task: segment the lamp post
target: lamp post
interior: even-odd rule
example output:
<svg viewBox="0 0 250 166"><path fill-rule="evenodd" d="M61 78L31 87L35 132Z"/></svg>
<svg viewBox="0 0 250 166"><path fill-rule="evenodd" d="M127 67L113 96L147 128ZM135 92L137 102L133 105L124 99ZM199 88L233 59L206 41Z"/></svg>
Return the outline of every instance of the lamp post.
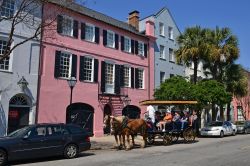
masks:
<svg viewBox="0 0 250 166"><path fill-rule="evenodd" d="M29 84L24 77L23 75L22 77L17 83L18 86L19 84L19 88L20 87L23 92L24 90L28 85Z"/></svg>
<svg viewBox="0 0 250 166"><path fill-rule="evenodd" d="M125 106L126 104L127 113L128 115L129 108L128 110L129 103L130 105L131 99L127 96L125 96L124 100Z"/></svg>
<svg viewBox="0 0 250 166"><path fill-rule="evenodd" d="M71 90L70 100L70 104L72 104L72 95L73 89L76 84L77 81L75 77L70 77L67 81L69 86Z"/></svg>

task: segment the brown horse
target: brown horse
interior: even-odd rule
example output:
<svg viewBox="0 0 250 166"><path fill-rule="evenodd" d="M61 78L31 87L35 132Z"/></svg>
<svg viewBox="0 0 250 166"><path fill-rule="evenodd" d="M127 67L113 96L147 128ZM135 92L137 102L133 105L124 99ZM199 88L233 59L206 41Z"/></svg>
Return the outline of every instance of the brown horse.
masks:
<svg viewBox="0 0 250 166"><path fill-rule="evenodd" d="M142 145L141 146L143 149L146 145L147 133L147 124L145 120L141 119L126 119L123 117L112 117L111 115L111 121L110 119L111 128L116 129L116 131L120 132L122 136L123 140L123 145L125 146L126 150L131 149L130 141L129 137L131 134L133 143L134 144L133 136L139 133L143 137L143 141L144 141ZM125 139L125 135L127 139L127 145L126 147Z"/></svg>

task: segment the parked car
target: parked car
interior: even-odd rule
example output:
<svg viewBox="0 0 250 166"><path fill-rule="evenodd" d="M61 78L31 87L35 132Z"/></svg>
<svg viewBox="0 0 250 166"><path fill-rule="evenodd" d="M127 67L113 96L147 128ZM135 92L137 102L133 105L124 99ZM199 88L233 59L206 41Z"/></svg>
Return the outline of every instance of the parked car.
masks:
<svg viewBox="0 0 250 166"><path fill-rule="evenodd" d="M22 128L13 132L7 136L0 138L0 166L4 165L8 161L24 159L36 158L52 156L59 155L63 155L67 158L73 158L77 156L82 151L90 149L91 145L89 136L85 130L80 127L75 125L63 124L36 124L38 125L33 125Z"/></svg>
<svg viewBox="0 0 250 166"><path fill-rule="evenodd" d="M250 121L236 121L235 124L237 128L237 133L242 133L246 134L250 133Z"/></svg>
<svg viewBox="0 0 250 166"><path fill-rule="evenodd" d="M223 121L216 121L214 122L209 123L206 127L202 128L200 134L203 136L217 136L224 137L224 135L236 135L237 130L235 125L234 127L231 122L227 121L221 122Z"/></svg>

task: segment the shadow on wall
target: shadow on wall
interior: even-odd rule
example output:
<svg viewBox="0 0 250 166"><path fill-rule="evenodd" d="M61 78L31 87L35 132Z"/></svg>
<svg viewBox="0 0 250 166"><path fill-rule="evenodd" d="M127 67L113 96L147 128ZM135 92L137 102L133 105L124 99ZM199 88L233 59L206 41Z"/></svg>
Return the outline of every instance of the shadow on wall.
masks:
<svg viewBox="0 0 250 166"><path fill-rule="evenodd" d="M0 104L0 136L4 136L6 132L6 120L4 110L1 103Z"/></svg>

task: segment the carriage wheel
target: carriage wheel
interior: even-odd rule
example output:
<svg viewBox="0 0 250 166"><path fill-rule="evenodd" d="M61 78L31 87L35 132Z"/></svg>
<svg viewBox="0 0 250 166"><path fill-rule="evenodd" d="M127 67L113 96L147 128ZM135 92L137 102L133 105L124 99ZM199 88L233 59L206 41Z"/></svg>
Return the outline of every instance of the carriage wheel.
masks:
<svg viewBox="0 0 250 166"><path fill-rule="evenodd" d="M165 133L163 136L163 141L164 145L170 145L172 142L172 135L170 134Z"/></svg>
<svg viewBox="0 0 250 166"><path fill-rule="evenodd" d="M148 134L147 141L148 144L151 145L154 143L155 139L153 134Z"/></svg>
<svg viewBox="0 0 250 166"><path fill-rule="evenodd" d="M172 134L172 143L176 143L178 141L179 137L180 136L176 134Z"/></svg>
<svg viewBox="0 0 250 166"><path fill-rule="evenodd" d="M190 128L186 129L183 133L183 137L186 142L190 142L195 140L195 131L193 129Z"/></svg>

